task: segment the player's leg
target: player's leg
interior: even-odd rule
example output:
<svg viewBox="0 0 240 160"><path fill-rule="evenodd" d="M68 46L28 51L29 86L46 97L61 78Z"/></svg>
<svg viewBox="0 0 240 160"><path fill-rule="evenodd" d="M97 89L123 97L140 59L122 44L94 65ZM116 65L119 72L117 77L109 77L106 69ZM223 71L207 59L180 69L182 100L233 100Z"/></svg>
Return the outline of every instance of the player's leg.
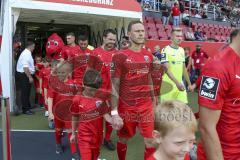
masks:
<svg viewBox="0 0 240 160"><path fill-rule="evenodd" d="M112 151L116 149L115 145L113 143L110 139L111 135L113 129L110 123L106 122L105 123L105 135L104 142L104 146L110 150L112 150Z"/></svg>
<svg viewBox="0 0 240 160"><path fill-rule="evenodd" d="M155 152L155 148L153 142L152 133L154 129L154 120L153 111L152 107L150 107L143 110L139 113L140 116L138 126L139 130L141 134L144 138L145 149L144 154L144 160L148 159L148 157L149 157Z"/></svg>
<svg viewBox="0 0 240 160"><path fill-rule="evenodd" d="M119 139L117 143L117 151L119 160L125 160L126 158L127 147L127 143L128 139L129 139L135 135L136 131L137 122L135 120L131 119L131 115L134 113L132 111L122 110L119 109L120 116L123 118L124 124L122 128L118 131L118 135Z"/></svg>
<svg viewBox="0 0 240 160"><path fill-rule="evenodd" d="M80 150L80 154L81 160L92 160L92 153L91 148L87 148L80 146L79 145Z"/></svg>
<svg viewBox="0 0 240 160"><path fill-rule="evenodd" d="M56 118L54 119L55 127L55 135L56 149L56 153L59 154L63 153L63 149L61 141L62 136L63 124L63 123Z"/></svg>
<svg viewBox="0 0 240 160"><path fill-rule="evenodd" d="M100 147L96 148L93 148L92 151L92 160L97 160L100 154Z"/></svg>

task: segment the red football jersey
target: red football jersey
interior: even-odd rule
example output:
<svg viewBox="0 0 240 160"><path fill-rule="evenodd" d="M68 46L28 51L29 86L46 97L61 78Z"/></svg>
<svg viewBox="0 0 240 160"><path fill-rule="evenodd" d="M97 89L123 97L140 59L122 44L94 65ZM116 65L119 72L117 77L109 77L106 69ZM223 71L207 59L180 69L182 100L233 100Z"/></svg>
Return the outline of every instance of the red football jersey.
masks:
<svg viewBox="0 0 240 160"><path fill-rule="evenodd" d="M100 147L102 143L103 131L103 117L101 116L93 115L97 113L96 112L92 112L90 111L95 111L96 109L101 107L106 106L106 104L104 100L94 97L88 97L79 95L74 97L72 106L71 107L71 113L74 115L80 115L80 120L84 116L82 115L94 117L93 118L86 121L80 121L78 127L78 140L79 146L80 144L82 148L86 147L87 148L98 148ZM91 114L86 114L88 113L93 113ZM88 117L85 118L88 119Z"/></svg>
<svg viewBox="0 0 240 160"><path fill-rule="evenodd" d="M93 68L99 71L101 71L101 75L103 80L102 89L111 90L111 76L110 72L112 59L113 55L116 54L117 50L115 49L108 51L105 50L101 47L94 49L92 55L90 57L88 65L91 68Z"/></svg>
<svg viewBox="0 0 240 160"><path fill-rule="evenodd" d="M43 88L48 88L48 82L51 72L51 68L49 67L45 68L44 68L40 70L39 77L42 78L42 88L45 89Z"/></svg>
<svg viewBox="0 0 240 160"><path fill-rule="evenodd" d="M88 49L84 50L81 50L80 48L79 53L75 58L74 56L73 63L74 68L73 75L73 79L75 79L81 81L82 81L83 77L87 67L87 63L89 58L89 55L93 54L92 53L92 51Z"/></svg>
<svg viewBox="0 0 240 160"><path fill-rule="evenodd" d="M240 57L232 48L228 47L222 51L218 54L206 64L202 71L201 82L198 99L199 101L199 105L205 107L215 110L221 110L221 114L218 122L216 128L220 141L223 153L224 159L227 160L239 159L240 155L239 149L240 147L240 126L239 128L240 120L240 64ZM204 151L200 142L198 149L198 157L202 160L206 159L204 155Z"/></svg>
<svg viewBox="0 0 240 160"><path fill-rule="evenodd" d="M66 60L69 60L75 57L80 55L80 47L78 45L72 46L67 45L65 46L64 46L61 52L62 57Z"/></svg>
<svg viewBox="0 0 240 160"><path fill-rule="evenodd" d="M126 107L131 106L144 107L144 108L148 105L150 108L152 103L151 98L151 89L149 83L149 77L151 77L153 59L152 54L145 49L141 49L141 51L139 52L135 52L129 49L126 50L122 50L120 53L113 56L112 65L112 77L115 78L120 78L119 95L119 104L120 108L122 106Z"/></svg>
<svg viewBox="0 0 240 160"><path fill-rule="evenodd" d="M193 52L191 56L193 60L193 64L195 69L200 69L205 65L205 61L208 57L208 56L205 52L201 50L198 54L196 51Z"/></svg>

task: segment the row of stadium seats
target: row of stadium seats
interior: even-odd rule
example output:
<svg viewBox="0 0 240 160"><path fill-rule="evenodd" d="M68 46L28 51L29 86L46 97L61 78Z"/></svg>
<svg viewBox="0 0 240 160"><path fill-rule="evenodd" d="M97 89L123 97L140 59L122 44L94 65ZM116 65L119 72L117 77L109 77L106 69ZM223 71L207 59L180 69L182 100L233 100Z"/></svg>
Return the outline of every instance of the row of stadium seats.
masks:
<svg viewBox="0 0 240 160"><path fill-rule="evenodd" d="M157 18L145 16L144 18L143 16L143 21L146 31L146 37L149 39L162 40L166 40L170 39L170 34L172 27L172 25L163 25L161 19L159 18ZM201 23L192 22L192 28L193 32L196 31L197 28L201 28L204 33L206 34L207 38L211 38L216 40L217 41L222 42L226 42L231 32L234 28L226 26L219 25L215 24ZM188 30L188 27L184 25L179 26L183 28L184 35Z"/></svg>

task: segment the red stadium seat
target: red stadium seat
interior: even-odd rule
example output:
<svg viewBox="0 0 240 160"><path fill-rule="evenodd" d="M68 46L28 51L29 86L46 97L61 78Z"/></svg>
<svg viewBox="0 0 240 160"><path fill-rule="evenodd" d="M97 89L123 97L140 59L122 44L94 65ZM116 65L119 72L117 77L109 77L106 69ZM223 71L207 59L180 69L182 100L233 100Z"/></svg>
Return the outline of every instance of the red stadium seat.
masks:
<svg viewBox="0 0 240 160"><path fill-rule="evenodd" d="M156 24L162 24L162 22L161 18L156 18L154 19Z"/></svg>

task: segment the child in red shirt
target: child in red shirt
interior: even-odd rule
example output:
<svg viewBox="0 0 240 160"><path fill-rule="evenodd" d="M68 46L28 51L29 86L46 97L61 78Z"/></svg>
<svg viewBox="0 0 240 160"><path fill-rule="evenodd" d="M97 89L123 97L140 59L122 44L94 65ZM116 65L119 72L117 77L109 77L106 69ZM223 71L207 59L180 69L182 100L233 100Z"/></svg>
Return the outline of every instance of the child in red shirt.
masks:
<svg viewBox="0 0 240 160"><path fill-rule="evenodd" d="M151 156L146 159L148 160L170 160L174 159L179 160L190 160L189 153L195 141L195 133L197 129L197 123L193 113L190 108L185 104L179 101L173 100L164 102L156 107L155 112L155 121L153 135L154 139L154 143L156 144L157 149L155 153Z"/></svg>
<svg viewBox="0 0 240 160"><path fill-rule="evenodd" d="M34 85L36 90L35 93L35 103L39 105L43 105L43 98L40 92L40 76L39 78L40 71L44 66L42 62L42 57L40 55L36 55L35 58L35 68L36 70L34 80Z"/></svg>
<svg viewBox="0 0 240 160"><path fill-rule="evenodd" d="M45 108L46 112L45 110L45 115L47 118L48 114L47 98L48 81L49 75L50 77L51 70L49 62L46 62L45 61L44 66L39 72L39 82L40 94L42 95L43 99L43 104Z"/></svg>
<svg viewBox="0 0 240 160"><path fill-rule="evenodd" d="M49 121L50 121L54 120L55 128L56 151L57 154L61 154L63 151L62 142L61 144L62 133L63 129L67 129L68 134L68 138L70 138L72 133L71 132L71 123L70 118L66 120L66 117L71 117L69 110L70 105L73 98L73 95L76 94L77 90L78 89L74 87L74 82L71 78L71 75L73 68L71 63L64 61L63 62L59 62L54 69L52 67L52 72L51 76L49 80L48 97L48 105L49 117L48 115ZM77 144L75 143L70 143L70 145L72 156L72 160L79 160L79 156L77 152Z"/></svg>
<svg viewBox="0 0 240 160"><path fill-rule="evenodd" d="M73 142L77 140L80 151L81 159L84 160L97 160L100 153L100 147L102 143L103 139L103 116L107 122L111 123L111 116L106 113L111 111L111 108L109 107L107 99L109 99L110 94L106 94L98 90L100 89L102 83L102 79L99 72L92 69L86 70L83 80L83 90L82 95L76 96L74 98L73 103L71 107L71 111L73 115L72 118L72 135L71 139ZM77 130L77 135L75 134Z"/></svg>

